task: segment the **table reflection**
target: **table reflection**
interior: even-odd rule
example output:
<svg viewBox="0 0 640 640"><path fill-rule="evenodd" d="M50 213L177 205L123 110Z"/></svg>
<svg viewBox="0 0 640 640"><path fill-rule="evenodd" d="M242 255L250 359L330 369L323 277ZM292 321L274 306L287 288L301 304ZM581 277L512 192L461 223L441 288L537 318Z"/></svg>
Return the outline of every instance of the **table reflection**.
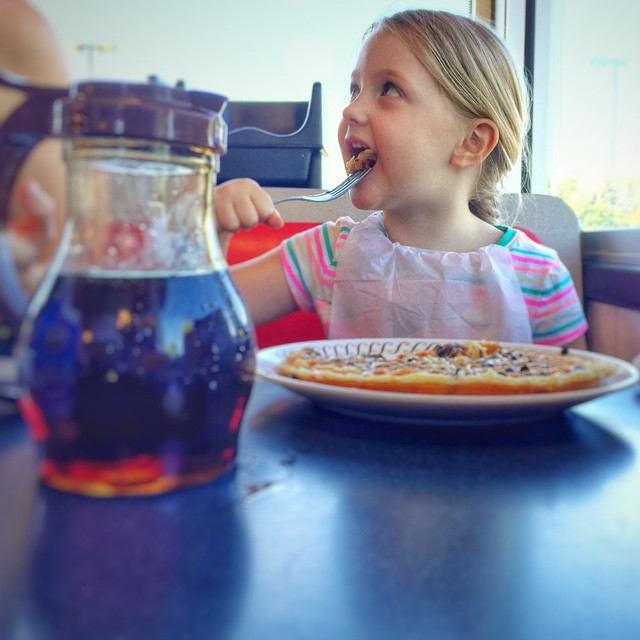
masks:
<svg viewBox="0 0 640 640"><path fill-rule="evenodd" d="M97 500L45 490L43 523L37 538L31 573L31 610L27 612L31 624L48 630L51 638L73 640L126 638L131 639L207 639L224 636L241 612L245 586L251 563L251 552L247 545L243 515L235 506L236 487L232 477L208 486L154 498Z"/></svg>
<svg viewBox="0 0 640 640"><path fill-rule="evenodd" d="M352 637L377 638L381 628L393 628L399 637L416 638L416 628L442 638L483 637L519 637L533 587L545 582L539 571L544 559L532 552L545 538L550 521L577 500L587 501L631 467L635 454L623 439L575 415L560 416L542 425L517 425L495 429L427 429L362 421L314 408L322 417L312 422L302 409L296 431L285 431L277 420L261 423L260 431L282 447L291 447L298 466L294 476L314 507L303 514L307 526L298 523L299 534L310 543L303 565L311 572L314 566L319 584L330 575L331 596L323 595L323 602L330 602L333 619L342 621L334 629ZM271 570L276 572L286 556L271 553ZM561 535L579 538L582 531L572 523Z"/></svg>

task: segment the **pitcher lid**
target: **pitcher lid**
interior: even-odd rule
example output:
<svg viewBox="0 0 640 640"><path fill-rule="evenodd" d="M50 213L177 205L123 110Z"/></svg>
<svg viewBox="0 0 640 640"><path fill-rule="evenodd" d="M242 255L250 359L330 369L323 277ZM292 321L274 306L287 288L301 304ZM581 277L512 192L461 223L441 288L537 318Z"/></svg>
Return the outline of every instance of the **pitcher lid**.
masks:
<svg viewBox="0 0 640 640"><path fill-rule="evenodd" d="M56 103L54 114L54 132L64 137L92 136L107 137L126 137L208 148L221 155L227 152L227 126L221 116L228 99L222 95L200 91L187 90L180 85L173 87L152 80L147 83L135 83L100 81L85 81L72 85L69 95Z"/></svg>

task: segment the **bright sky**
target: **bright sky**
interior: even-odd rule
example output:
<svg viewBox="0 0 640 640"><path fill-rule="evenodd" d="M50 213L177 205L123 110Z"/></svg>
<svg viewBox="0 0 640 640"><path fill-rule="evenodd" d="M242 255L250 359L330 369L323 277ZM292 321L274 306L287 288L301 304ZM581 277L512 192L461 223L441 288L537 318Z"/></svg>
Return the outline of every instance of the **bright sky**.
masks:
<svg viewBox="0 0 640 640"><path fill-rule="evenodd" d="M640 161L638 157L640 134L638 119L640 100L640 2L624 0L554 0L551 21L553 26L551 57L552 85L556 90L550 111L548 140L553 150L549 157L551 174L561 176L576 174L587 180L597 178L599 172L625 177L640 178Z"/></svg>
<svg viewBox="0 0 640 640"><path fill-rule="evenodd" d="M221 3L210 0L185 0L161 3L156 0L33 0L52 20L66 48L73 79L87 79L89 72L87 55L73 50L74 43L112 44L116 49L110 53L95 53L94 77L141 82L151 73L170 83L183 78L190 87L225 94L232 100L309 100L312 83L317 80L323 83L324 137L329 156L323 167L324 183L329 187L345 175L336 142L336 131L341 111L348 99L349 78L363 31L379 14L419 5L468 13L469 0L411 2L392 0L241 0ZM640 176L640 163L636 158L640 142L636 115L640 101L640 2L621 0L553 0L551 68L554 91L546 132L550 173L590 177L595 170Z"/></svg>

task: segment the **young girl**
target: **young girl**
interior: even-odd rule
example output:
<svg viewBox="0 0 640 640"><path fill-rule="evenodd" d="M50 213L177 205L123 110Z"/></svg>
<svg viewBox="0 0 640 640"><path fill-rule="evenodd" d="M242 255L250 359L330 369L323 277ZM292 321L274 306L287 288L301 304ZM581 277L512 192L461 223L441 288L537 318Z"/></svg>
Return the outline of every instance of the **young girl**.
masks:
<svg viewBox="0 0 640 640"><path fill-rule="evenodd" d="M339 139L345 163L365 147L373 150L378 158L374 168L351 192L352 203L359 209L378 211L358 224L348 217L324 224L286 240L281 247L231 269L256 325L301 308L318 312L329 338L368 337L420 337L497 340L583 346L586 321L570 275L553 250L532 241L522 232L498 224L499 182L515 165L522 151L528 123L528 101L522 82L505 47L492 30L478 21L442 12L410 9L379 20L366 32L351 82L351 98L339 127ZM216 192L216 214L224 247L230 232L262 222L279 229L283 223L268 194L252 181L243 179L222 184Z"/></svg>

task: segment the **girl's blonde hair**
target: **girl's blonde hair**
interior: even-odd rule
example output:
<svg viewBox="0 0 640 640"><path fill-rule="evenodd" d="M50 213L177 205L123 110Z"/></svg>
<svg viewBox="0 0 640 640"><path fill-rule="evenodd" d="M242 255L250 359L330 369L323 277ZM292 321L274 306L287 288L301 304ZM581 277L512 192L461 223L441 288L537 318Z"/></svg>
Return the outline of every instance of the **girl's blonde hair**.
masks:
<svg viewBox="0 0 640 640"><path fill-rule="evenodd" d="M515 167L519 157L526 157L526 137L529 126L529 98L526 86L503 42L488 25L478 20L445 12L418 9L403 11L376 21L368 30L365 37L376 31L385 30L398 36L428 71L462 116L469 119L487 118L494 122L498 130L499 139L495 148L483 163L474 193L469 202L470 209L478 217L489 222L496 222L499 218L499 189L506 174Z"/></svg>

